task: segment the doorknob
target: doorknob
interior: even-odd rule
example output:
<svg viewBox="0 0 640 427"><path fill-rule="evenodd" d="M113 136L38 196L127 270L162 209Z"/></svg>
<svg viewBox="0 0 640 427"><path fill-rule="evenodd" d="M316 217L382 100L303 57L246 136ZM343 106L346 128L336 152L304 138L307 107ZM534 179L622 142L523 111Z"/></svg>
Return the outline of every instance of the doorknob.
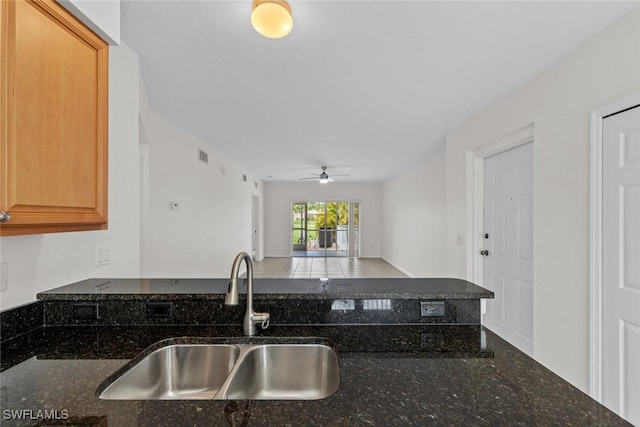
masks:
<svg viewBox="0 0 640 427"><path fill-rule="evenodd" d="M487 250L482 250L481 249L480 254L484 256L488 256L489 255L489 251Z"/></svg>

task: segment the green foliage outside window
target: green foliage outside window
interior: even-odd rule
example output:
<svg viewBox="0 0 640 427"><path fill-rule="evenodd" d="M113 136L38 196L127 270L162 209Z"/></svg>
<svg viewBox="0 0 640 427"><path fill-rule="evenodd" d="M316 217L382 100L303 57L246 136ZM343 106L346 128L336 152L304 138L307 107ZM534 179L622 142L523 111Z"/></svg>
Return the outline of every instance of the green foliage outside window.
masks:
<svg viewBox="0 0 640 427"><path fill-rule="evenodd" d="M339 225L348 225L349 213L349 202L331 202L326 204L326 214L323 208L317 216L315 220L317 228L335 228Z"/></svg>

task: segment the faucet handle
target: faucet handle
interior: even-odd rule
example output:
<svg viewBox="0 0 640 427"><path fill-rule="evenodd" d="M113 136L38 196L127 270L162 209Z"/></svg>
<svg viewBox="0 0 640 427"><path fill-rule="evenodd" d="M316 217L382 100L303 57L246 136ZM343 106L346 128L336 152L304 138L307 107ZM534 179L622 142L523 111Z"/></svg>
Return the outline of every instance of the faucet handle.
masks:
<svg viewBox="0 0 640 427"><path fill-rule="evenodd" d="M257 322L255 323L261 322L261 328L264 329L268 328L268 327L270 323L270 314L268 313L254 313L252 317L252 321Z"/></svg>

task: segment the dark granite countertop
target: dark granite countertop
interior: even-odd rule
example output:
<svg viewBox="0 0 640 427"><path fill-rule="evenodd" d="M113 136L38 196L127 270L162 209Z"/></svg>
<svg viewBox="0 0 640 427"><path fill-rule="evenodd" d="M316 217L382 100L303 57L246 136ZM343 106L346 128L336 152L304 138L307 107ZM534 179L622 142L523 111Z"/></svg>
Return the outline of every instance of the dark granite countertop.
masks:
<svg viewBox="0 0 640 427"><path fill-rule="evenodd" d="M377 298L410 299L470 299L493 298L494 293L465 280L448 278L338 279L280 279L254 278L254 300L295 299ZM36 297L41 300L123 300L184 299L221 299L226 292L229 279L89 279L39 293Z"/></svg>
<svg viewBox="0 0 640 427"><path fill-rule="evenodd" d="M119 426L336 426L422 426L427 425L530 426L629 426L626 422L489 331L483 331L480 326L445 326L447 334L440 336L435 325L274 326L260 333L266 336L307 336L324 337L334 342L338 351L341 377L338 391L326 399L313 401L110 401L98 399L94 393L101 382L147 346L164 338L185 336L230 337L240 335L241 326L228 326L46 327L4 342L2 348L1 394L3 426L53 425L32 420L7 420L7 411L27 411L32 418L43 410L56 411L59 416L66 414L78 425Z"/></svg>

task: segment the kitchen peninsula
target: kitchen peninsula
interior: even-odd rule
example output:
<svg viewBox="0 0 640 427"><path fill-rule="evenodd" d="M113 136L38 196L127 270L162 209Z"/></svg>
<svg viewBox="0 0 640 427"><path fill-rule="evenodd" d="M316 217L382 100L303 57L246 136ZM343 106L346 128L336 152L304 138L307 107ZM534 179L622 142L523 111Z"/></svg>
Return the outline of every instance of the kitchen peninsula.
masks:
<svg viewBox="0 0 640 427"><path fill-rule="evenodd" d="M112 279L92 279L38 294L39 302L2 313L2 408L34 415L44 410L65 414L78 425L113 426L191 426L216 425L281 426L316 425L320 426L505 425L630 425L611 412L479 324L479 299L493 297L490 291L458 279L351 279L337 280L255 279L255 308L271 312L272 325L258 332L258 337L323 337L333 342L338 352L341 382L337 391L326 399L305 401L100 400L95 394L100 383L154 342L173 337L236 337L242 335L241 318L244 302L234 309L223 305L227 281L222 279ZM3 425L33 425L38 421L3 417ZM31 322L33 327L28 333L15 326Z"/></svg>

